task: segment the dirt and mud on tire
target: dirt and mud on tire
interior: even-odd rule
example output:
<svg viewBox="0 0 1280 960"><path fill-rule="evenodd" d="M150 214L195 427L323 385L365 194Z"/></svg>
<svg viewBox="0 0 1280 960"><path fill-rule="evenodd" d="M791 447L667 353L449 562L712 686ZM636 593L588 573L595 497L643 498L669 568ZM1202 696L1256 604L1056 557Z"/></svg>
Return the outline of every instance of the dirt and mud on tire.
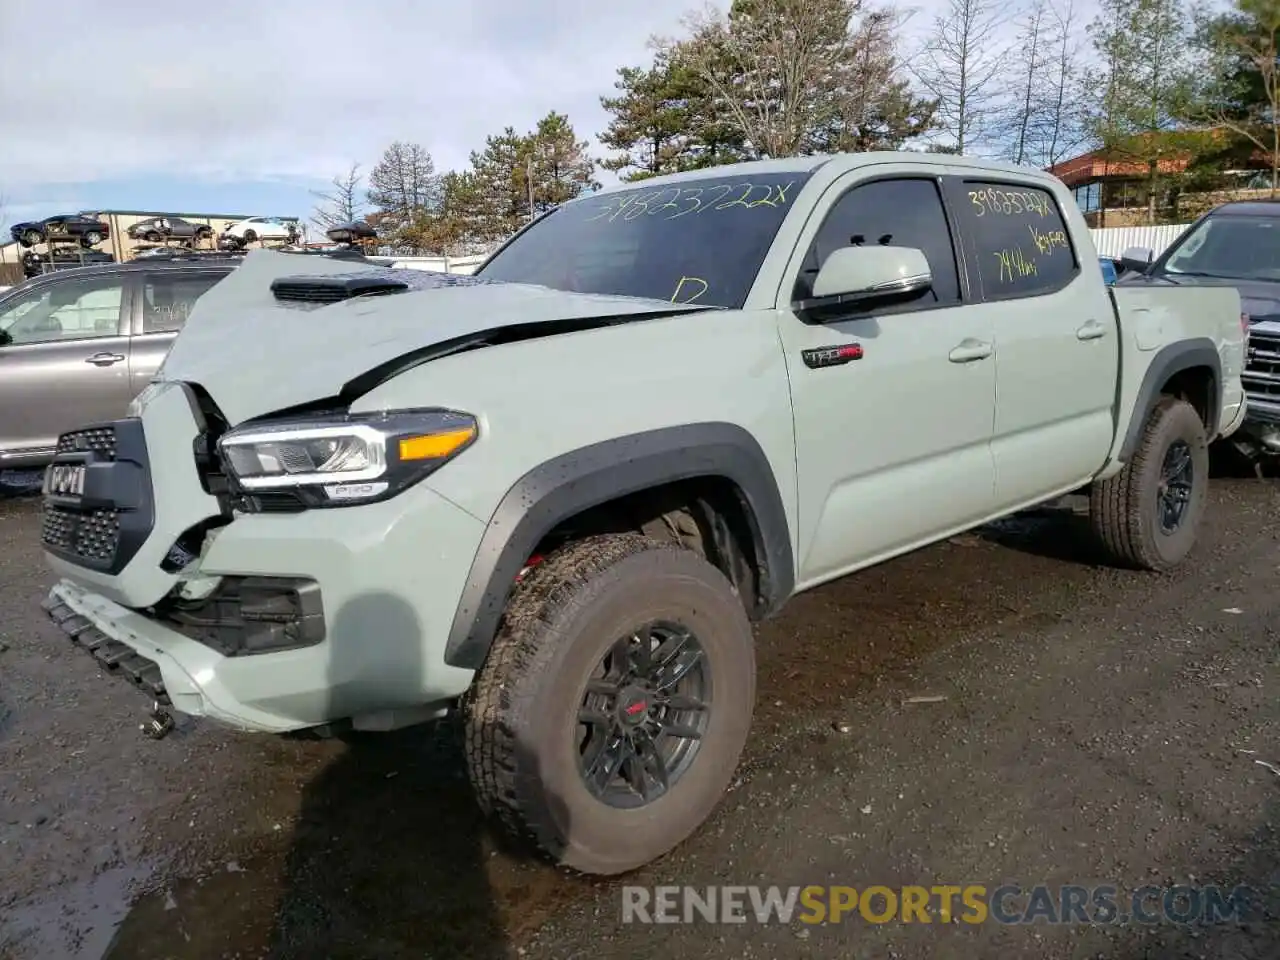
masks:
<svg viewBox="0 0 1280 960"><path fill-rule="evenodd" d="M1205 427L1195 409L1186 401L1164 396L1151 412L1132 458L1118 475L1093 485L1090 498L1090 519L1096 535L1115 563L1135 568L1163 572L1177 566L1193 548L1206 507L1209 475L1209 453Z"/></svg>
<svg viewBox="0 0 1280 960"><path fill-rule="evenodd" d="M472 782L482 807L558 863L586 874L612 875L638 868L674 848L707 820L728 787L749 733L755 694L754 637L747 615L725 576L696 552L635 533L585 538L558 549L526 573L513 592L486 663L479 672L465 708L466 749Z"/></svg>

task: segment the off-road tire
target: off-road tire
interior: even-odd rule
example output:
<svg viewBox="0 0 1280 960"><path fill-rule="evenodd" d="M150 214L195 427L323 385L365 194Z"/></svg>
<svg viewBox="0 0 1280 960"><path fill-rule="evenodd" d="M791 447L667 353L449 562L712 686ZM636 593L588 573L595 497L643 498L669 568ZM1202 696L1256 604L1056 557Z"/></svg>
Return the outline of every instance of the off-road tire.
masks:
<svg viewBox="0 0 1280 960"><path fill-rule="evenodd" d="M465 749L472 783L480 806L512 833L531 842L556 863L586 874L615 875L640 867L676 847L705 821L725 793L748 735L755 696L754 638L747 615L724 575L694 551L635 533L588 537L559 548L526 573L511 595L492 647L464 704ZM588 677L613 642L648 621L673 620L692 630L702 647L714 686L708 724L692 764L664 795L637 809L616 808L595 797L585 785L573 736Z"/></svg>
<svg viewBox="0 0 1280 960"><path fill-rule="evenodd" d="M1122 566L1165 573L1180 563L1192 549L1208 502L1209 454L1205 427L1195 409L1186 401L1164 396L1150 413L1132 458L1117 476L1092 484L1090 499L1090 520L1095 534L1113 561ZM1192 464L1191 497L1179 526L1170 534L1161 530L1158 521L1159 488L1166 452L1179 440L1190 448Z"/></svg>

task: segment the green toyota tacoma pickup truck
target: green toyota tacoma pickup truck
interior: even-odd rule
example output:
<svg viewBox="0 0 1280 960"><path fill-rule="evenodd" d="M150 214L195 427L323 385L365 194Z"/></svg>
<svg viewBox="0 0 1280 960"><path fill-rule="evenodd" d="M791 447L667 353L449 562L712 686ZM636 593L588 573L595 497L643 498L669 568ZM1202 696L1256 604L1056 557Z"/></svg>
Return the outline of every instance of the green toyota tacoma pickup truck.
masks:
<svg viewBox="0 0 1280 960"><path fill-rule="evenodd" d="M158 374L124 418L63 434L44 485L43 547L59 579L44 605L73 641L169 709L264 733L318 728L391 729L460 710L473 787L483 807L562 864L586 873L623 873L666 852L699 827L723 795L748 735L756 690L752 624L814 586L1065 493L1088 491L1098 538L1119 564L1153 571L1174 568L1191 550L1206 509L1207 445L1241 424L1243 333L1238 293L1220 286L1106 288L1086 224L1060 181L1034 171L943 156L877 153L767 161L676 175L587 195L542 216L497 250L474 276L462 278L257 251L200 299Z"/></svg>

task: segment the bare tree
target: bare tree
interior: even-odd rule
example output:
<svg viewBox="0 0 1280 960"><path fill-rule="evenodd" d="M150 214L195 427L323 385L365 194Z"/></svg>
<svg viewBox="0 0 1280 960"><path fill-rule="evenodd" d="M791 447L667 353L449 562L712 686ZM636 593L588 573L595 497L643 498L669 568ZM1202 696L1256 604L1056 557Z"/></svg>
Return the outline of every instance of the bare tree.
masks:
<svg viewBox="0 0 1280 960"><path fill-rule="evenodd" d="M1033 0L1030 6L1024 9L1018 19L1018 33L1008 61L1010 87L1016 91L1016 98L1010 100L1004 124L1008 129L1005 139L1005 156L1015 164L1024 164L1030 160L1037 124L1041 117L1045 103L1046 79L1048 0Z"/></svg>
<svg viewBox="0 0 1280 960"><path fill-rule="evenodd" d="M428 150L419 144L396 141L390 145L370 174L367 201L380 215L379 222L387 228L387 237L394 243L417 251L416 226L423 218L439 211L441 203L442 180L435 170L434 162Z"/></svg>
<svg viewBox="0 0 1280 960"><path fill-rule="evenodd" d="M1050 51L1046 64L1049 80L1048 98L1040 126L1040 165L1047 167L1055 165L1075 153L1087 142L1085 76L1083 57L1084 43L1080 33L1081 21L1073 0L1060 0L1049 7L1052 20L1049 36Z"/></svg>
<svg viewBox="0 0 1280 960"><path fill-rule="evenodd" d="M310 220L323 233L336 226L358 220L365 204L359 199L360 185L363 178L360 172L360 165L354 162L347 172L333 177L330 191L311 191L320 202L316 207Z"/></svg>
<svg viewBox="0 0 1280 960"><path fill-rule="evenodd" d="M949 0L946 10L935 16L932 36L909 64L909 68L926 92L937 101L936 125L939 131L953 139L959 155L981 141L998 121L1001 87L1000 76L1007 49L998 41L998 31L1007 18L996 0Z"/></svg>
<svg viewBox="0 0 1280 960"><path fill-rule="evenodd" d="M863 0L735 0L727 16L712 6L686 20L693 35L687 40L659 46L677 63L682 65L708 87L715 113L744 140L748 153L760 157L784 157L827 149L838 130L886 128L884 139L894 139L889 125L909 127L931 111L895 81L894 30L898 18L888 9L863 17Z"/></svg>
<svg viewBox="0 0 1280 960"><path fill-rule="evenodd" d="M1005 158L1015 163L1049 168L1083 145L1084 139L1082 40L1073 0L1034 0L1018 17L1016 38L1005 59L1007 66L1003 81L1012 93L1000 111L998 128Z"/></svg>

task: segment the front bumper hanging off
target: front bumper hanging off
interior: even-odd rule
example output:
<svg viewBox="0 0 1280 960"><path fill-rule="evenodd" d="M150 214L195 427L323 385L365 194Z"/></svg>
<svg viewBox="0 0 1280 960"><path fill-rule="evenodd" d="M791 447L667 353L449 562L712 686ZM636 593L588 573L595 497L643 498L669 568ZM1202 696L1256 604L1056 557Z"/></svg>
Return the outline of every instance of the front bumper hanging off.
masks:
<svg viewBox="0 0 1280 960"><path fill-rule="evenodd" d="M96 659L109 671L116 672L145 693L153 703L168 707L172 702L165 686L159 665L127 645L111 638L63 600L55 588L43 602L42 606L51 618L76 646Z"/></svg>

